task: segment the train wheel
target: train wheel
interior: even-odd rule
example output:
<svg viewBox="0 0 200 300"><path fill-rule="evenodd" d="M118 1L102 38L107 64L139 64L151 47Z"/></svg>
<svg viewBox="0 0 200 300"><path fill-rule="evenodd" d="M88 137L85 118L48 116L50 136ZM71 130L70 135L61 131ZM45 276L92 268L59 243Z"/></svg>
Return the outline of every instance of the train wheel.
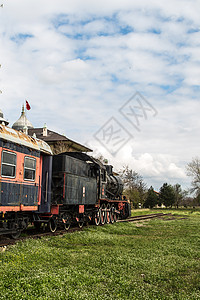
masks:
<svg viewBox="0 0 200 300"><path fill-rule="evenodd" d="M84 224L84 222L78 222L79 229L80 228L82 228Z"/></svg>
<svg viewBox="0 0 200 300"><path fill-rule="evenodd" d="M57 229L57 222L55 218L51 218L48 224L49 231L50 230L53 234Z"/></svg>
<svg viewBox="0 0 200 300"><path fill-rule="evenodd" d="M67 232L68 231L71 225L72 224L66 222L62 224L64 224L64 228Z"/></svg>
<svg viewBox="0 0 200 300"><path fill-rule="evenodd" d="M110 222L112 225L115 221L115 209L114 205L111 206L110 217Z"/></svg>
<svg viewBox="0 0 200 300"><path fill-rule="evenodd" d="M100 223L101 221L101 212L99 207L98 212L97 210L94 216L94 223L97 227Z"/></svg>
<svg viewBox="0 0 200 300"><path fill-rule="evenodd" d="M14 239L17 239L21 234L21 230L19 230L19 225L18 218L16 221L12 221L10 224L10 227L11 229L17 231L14 233L10 234L10 237Z"/></svg>
<svg viewBox="0 0 200 300"><path fill-rule="evenodd" d="M114 221L117 222L119 218L119 215L116 211L114 214Z"/></svg>
<svg viewBox="0 0 200 300"><path fill-rule="evenodd" d="M21 226L23 229L21 230L26 230L28 226L28 219L24 218L23 219L21 222Z"/></svg>
<svg viewBox="0 0 200 300"><path fill-rule="evenodd" d="M64 228L67 232L68 231L71 225L70 217L68 215L64 215L62 219Z"/></svg>
<svg viewBox="0 0 200 300"><path fill-rule="evenodd" d="M105 204L102 204L101 207L101 224L104 225L105 224L106 214L106 208Z"/></svg>
<svg viewBox="0 0 200 300"><path fill-rule="evenodd" d="M21 233L20 229L19 231L18 229L17 232L12 234L10 234L10 237L14 239L16 239L20 237Z"/></svg>
<svg viewBox="0 0 200 300"><path fill-rule="evenodd" d="M110 217L111 213L110 210L110 204L107 204L106 211L106 223L110 223Z"/></svg>

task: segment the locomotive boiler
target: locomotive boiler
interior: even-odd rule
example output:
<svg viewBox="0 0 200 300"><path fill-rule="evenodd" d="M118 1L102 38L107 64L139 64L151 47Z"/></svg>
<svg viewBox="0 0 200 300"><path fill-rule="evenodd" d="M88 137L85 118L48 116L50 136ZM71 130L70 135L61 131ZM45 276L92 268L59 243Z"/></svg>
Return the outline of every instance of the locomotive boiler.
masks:
<svg viewBox="0 0 200 300"><path fill-rule="evenodd" d="M123 192L123 188L124 186L122 180L119 176L115 174L114 176L113 171L113 166L109 165L106 165L107 177L106 193L108 197L109 198L113 199L117 198L121 198Z"/></svg>

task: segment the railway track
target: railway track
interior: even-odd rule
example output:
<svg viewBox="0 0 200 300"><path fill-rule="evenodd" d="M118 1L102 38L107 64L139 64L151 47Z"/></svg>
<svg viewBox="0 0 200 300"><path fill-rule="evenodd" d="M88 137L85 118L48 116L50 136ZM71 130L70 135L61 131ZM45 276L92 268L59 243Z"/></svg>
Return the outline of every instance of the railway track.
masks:
<svg viewBox="0 0 200 300"><path fill-rule="evenodd" d="M36 229L30 228L23 232L23 236L22 236L17 239L11 239L8 237L3 236L3 237L0 238L0 252L3 252L4 248L8 246L13 245L17 242L22 241L24 241L31 238L32 239L41 239L42 237L51 236L59 236L63 235L67 233L72 233L74 232L83 230L83 228L76 227L72 227L68 231L61 229L63 230L58 230L55 232L54 233L45 231L43 232L37 232ZM143 215L131 217L127 219L123 220L119 220L116 222L131 222L140 221L153 218L166 216L168 215L172 215L169 213L170 214L156 213L158 214L153 214Z"/></svg>
<svg viewBox="0 0 200 300"><path fill-rule="evenodd" d="M5 237L0 238L0 248L3 247L10 246L8 245L13 245L16 243L20 241L24 241L28 239L41 239L42 237L55 236L59 236L63 235L67 233L71 233L82 230L82 228L76 227L72 227L67 231L63 229L64 230L57 230L57 231L53 233L49 231L41 232L36 232L36 230L34 229L28 229L24 231L22 236L21 236L17 239L12 239L8 237L3 236Z"/></svg>
<svg viewBox="0 0 200 300"><path fill-rule="evenodd" d="M139 221L143 220L148 219L159 217L168 216L166 215L171 215L171 213L166 214L162 213L158 213L154 214L150 214L146 215L134 216L126 219L118 220L118 222L132 222Z"/></svg>

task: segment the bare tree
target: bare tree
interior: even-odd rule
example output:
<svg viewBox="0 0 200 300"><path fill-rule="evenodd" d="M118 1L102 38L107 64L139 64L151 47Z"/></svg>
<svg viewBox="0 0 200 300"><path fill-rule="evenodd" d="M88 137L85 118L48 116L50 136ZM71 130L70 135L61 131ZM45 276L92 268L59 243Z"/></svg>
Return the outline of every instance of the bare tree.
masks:
<svg viewBox="0 0 200 300"><path fill-rule="evenodd" d="M192 177L192 186L191 190L192 194L194 191L197 196L200 194L200 158L197 157L192 159L192 162L188 163L187 168L186 166L187 171L187 175Z"/></svg>
<svg viewBox="0 0 200 300"><path fill-rule="evenodd" d="M178 208L181 202L184 197L184 191L182 191L181 185L177 183L177 185L176 183L173 187L175 198L175 206Z"/></svg>

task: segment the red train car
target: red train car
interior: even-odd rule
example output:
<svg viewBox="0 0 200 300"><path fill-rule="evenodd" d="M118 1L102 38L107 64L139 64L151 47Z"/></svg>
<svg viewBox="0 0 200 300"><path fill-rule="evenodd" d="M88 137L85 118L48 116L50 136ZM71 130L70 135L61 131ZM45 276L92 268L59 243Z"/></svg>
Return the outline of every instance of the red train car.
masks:
<svg viewBox="0 0 200 300"><path fill-rule="evenodd" d="M3 125L0 125L0 234L9 234L14 237L20 234L21 231L27 227L29 221L34 221L34 212L50 212L51 166L52 153L49 145L42 141L15 130Z"/></svg>

